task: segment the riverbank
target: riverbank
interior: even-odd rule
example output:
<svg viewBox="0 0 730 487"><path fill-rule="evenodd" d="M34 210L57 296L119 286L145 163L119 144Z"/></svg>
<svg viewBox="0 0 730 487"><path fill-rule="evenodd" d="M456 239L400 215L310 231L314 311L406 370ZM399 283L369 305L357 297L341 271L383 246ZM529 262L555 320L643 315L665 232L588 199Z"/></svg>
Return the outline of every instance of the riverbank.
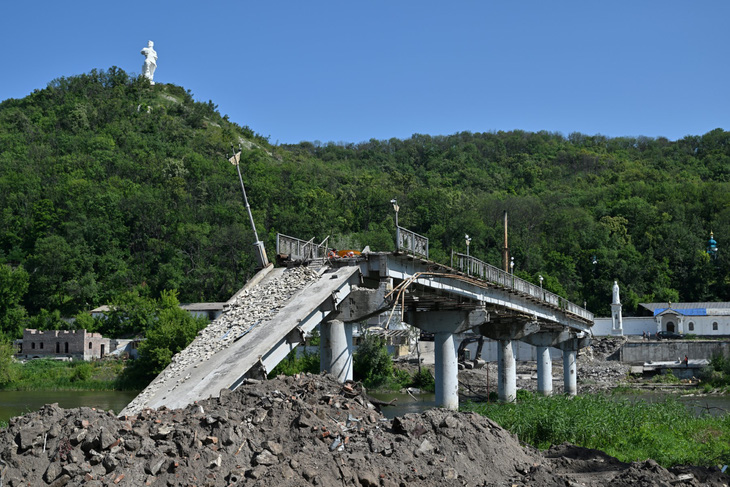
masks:
<svg viewBox="0 0 730 487"><path fill-rule="evenodd" d="M248 380L237 391L227 392L219 399L204 400L180 410L145 410L136 416L121 418L87 408L64 410L52 405L11 421L9 427L0 432L0 445L6 465L3 478L11 487L30 484L145 485L198 485L221 486L249 482L264 487L287 485L408 486L476 485L493 486L512 485L542 487L579 484L589 487L608 485L698 485L721 486L727 484L727 478L717 470L697 467L664 468L652 461L625 463L598 451L564 444L543 452L521 445L518 439L489 418L473 413L436 409L387 421L354 384L343 386L327 375L302 374L259 382Z"/></svg>
<svg viewBox="0 0 730 487"><path fill-rule="evenodd" d="M86 390L105 391L124 390L120 382L126 363L125 361L108 359L90 362L82 361L61 361L46 359L37 359L24 362L15 362L11 364L10 373L11 381L2 387L1 391L81 391Z"/></svg>

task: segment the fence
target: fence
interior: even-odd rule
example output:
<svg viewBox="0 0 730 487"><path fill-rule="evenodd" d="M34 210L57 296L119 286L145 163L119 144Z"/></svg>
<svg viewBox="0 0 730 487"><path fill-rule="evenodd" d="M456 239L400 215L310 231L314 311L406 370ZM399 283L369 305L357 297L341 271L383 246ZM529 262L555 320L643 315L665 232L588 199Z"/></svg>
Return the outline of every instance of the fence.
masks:
<svg viewBox="0 0 730 487"><path fill-rule="evenodd" d="M456 261L456 268L470 275L505 288L512 289L522 294L527 295L538 301L548 304L592 322L594 317L592 313L551 292L545 290L541 287L513 275L473 257L458 253L452 253L452 268L454 257Z"/></svg>
<svg viewBox="0 0 730 487"><path fill-rule="evenodd" d="M398 226L396 235L397 245L397 250L428 258L428 238L406 229L402 227Z"/></svg>
<svg viewBox="0 0 730 487"><path fill-rule="evenodd" d="M314 238L306 241L281 234L277 234L277 245L276 243L277 254L287 254L292 260L308 260L325 258L327 250L326 246L329 236L319 244L314 243Z"/></svg>

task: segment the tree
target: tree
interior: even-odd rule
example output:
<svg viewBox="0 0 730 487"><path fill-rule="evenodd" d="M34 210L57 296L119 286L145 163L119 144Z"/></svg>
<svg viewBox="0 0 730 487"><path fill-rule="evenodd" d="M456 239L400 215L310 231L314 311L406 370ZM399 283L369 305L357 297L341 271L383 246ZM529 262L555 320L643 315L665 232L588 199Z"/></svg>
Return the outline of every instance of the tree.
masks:
<svg viewBox="0 0 730 487"><path fill-rule="evenodd" d="M385 383L393 377L393 367L391 358L388 353L384 338L367 332L362 338L361 342L353 356L353 374L355 379L362 381L366 387L376 387Z"/></svg>
<svg viewBox="0 0 730 487"><path fill-rule="evenodd" d="M20 304L28 289L29 278L28 274L22 266L13 269L8 265L0 265L0 333L10 338L21 338L24 323L27 318L25 308Z"/></svg>

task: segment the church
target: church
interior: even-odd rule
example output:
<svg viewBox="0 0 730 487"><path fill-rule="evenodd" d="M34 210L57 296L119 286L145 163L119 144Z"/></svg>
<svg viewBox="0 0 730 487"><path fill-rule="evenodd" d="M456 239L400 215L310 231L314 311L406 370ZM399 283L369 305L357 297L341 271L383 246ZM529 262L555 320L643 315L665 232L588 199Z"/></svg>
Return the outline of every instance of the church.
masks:
<svg viewBox="0 0 730 487"><path fill-rule="evenodd" d="M730 337L730 303L722 302L674 303L670 302L656 303L640 303L641 307L647 310L647 316L629 317L623 317L619 295L619 286L615 281L613 291L613 298L611 306L611 317L594 318L593 335L598 336L610 336L639 335L648 334L652 336L661 331L695 335L702 337Z"/></svg>

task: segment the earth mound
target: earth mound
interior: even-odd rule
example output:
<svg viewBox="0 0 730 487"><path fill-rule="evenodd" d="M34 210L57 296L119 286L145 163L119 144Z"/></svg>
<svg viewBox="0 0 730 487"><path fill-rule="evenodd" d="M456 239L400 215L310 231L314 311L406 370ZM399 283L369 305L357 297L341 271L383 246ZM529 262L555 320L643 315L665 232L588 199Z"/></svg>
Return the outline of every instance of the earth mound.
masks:
<svg viewBox="0 0 730 487"><path fill-rule="evenodd" d="M415 486L470 485L475 486L538 485L629 485L633 479L643 485L672 485L681 480L686 485L722 485L720 472L673 473L653 463L624 464L600 452L585 454L584 449L563 445L544 454L520 445L518 439L486 417L438 409L386 420L356 384L340 384L329 376L306 374L267 381L249 381L234 392L224 390L220 398L204 400L180 410L143 410L135 416L116 417L112 413L87 408L63 409L51 404L34 413L12 419L7 429L0 432L1 479L9 486L75 485L98 486L130 485L207 486L249 485L262 486Z"/></svg>

